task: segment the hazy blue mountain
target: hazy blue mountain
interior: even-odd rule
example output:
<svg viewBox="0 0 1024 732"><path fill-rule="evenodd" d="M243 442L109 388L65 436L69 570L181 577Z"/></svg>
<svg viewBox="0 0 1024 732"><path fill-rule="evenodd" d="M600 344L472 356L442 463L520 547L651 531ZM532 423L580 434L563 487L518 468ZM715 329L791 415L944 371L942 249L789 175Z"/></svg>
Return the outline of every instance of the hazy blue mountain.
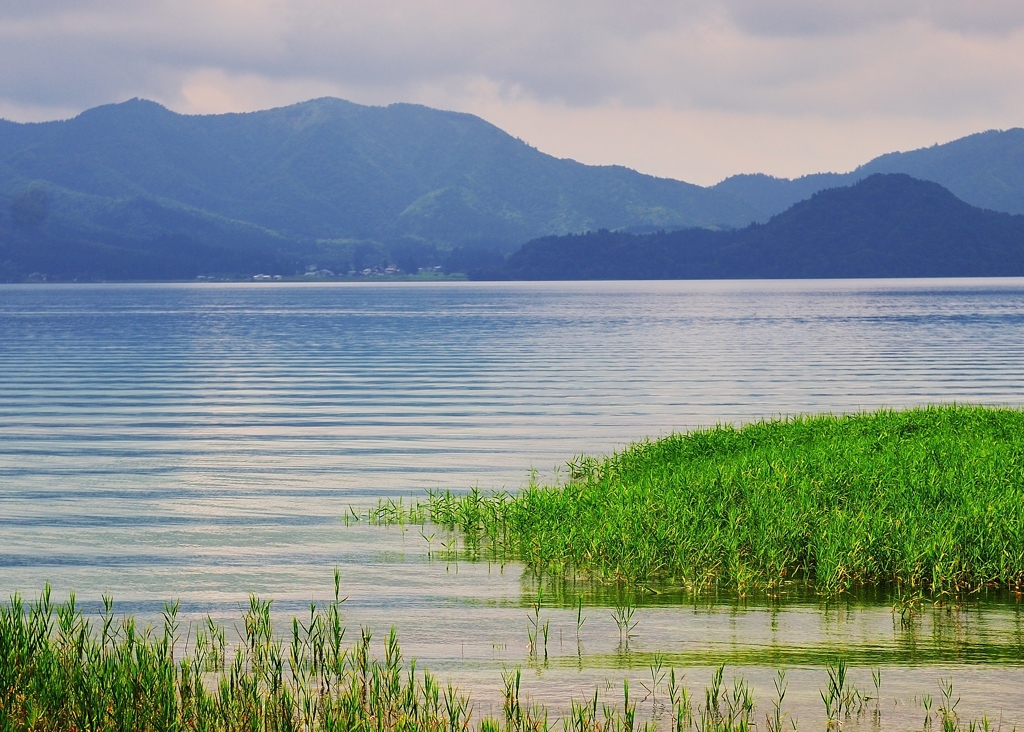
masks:
<svg viewBox="0 0 1024 732"><path fill-rule="evenodd" d="M824 188L850 185L876 173L904 173L916 178L940 183L962 200L981 208L1024 215L1024 129L1015 128L1005 131L990 131L972 135L949 143L903 153L895 152L881 156L849 173L843 174L827 173L810 175L791 180L759 174L732 176L712 188L742 199L759 211L758 220L763 221Z"/></svg>
<svg viewBox="0 0 1024 732"><path fill-rule="evenodd" d="M819 191L829 188L850 186L857 180L850 174L823 173L804 176L796 179L780 178L758 173L733 175L717 184L712 188L729 193L745 201L758 212L755 221L766 222L770 217L787 209L799 201L806 200Z"/></svg>
<svg viewBox="0 0 1024 732"><path fill-rule="evenodd" d="M320 251L309 260L351 259L358 248L388 257L405 256L411 264L461 246L509 250L536 236L601 228L745 225L755 212L729 194L673 180L655 178L618 166L589 166L544 154L477 117L405 104L371 108L335 99L320 99L288 107L245 114L190 116L176 114L153 102L138 100L91 109L70 120L35 124L0 123L0 247L42 245L58 232L95 248L117 247L149 231L148 248L174 258L173 238L188 240L193 248L222 247L221 235L229 230L244 239L247 231L278 240L285 252ZM16 200L34 189L49 197L47 219L32 228L15 222ZM150 209L146 225L124 232L110 215L127 207ZM158 222L172 220L166 231ZM184 221L198 222L193 231Z"/></svg>
<svg viewBox="0 0 1024 732"><path fill-rule="evenodd" d="M86 195L51 186L31 185L12 197L0 222L0 281L22 280L35 275L57 280L183 279L210 273L232 276L248 276L257 272L294 272L317 253L312 243L293 240L249 223L235 221L178 205L169 206L149 197L106 198Z"/></svg>
<svg viewBox="0 0 1024 732"><path fill-rule="evenodd" d="M582 235L542 238L529 243L512 255L500 270L475 274L514 279L672 279L1024 276L1024 216L984 210L961 201L942 186L901 174L874 174L850 187L827 189L773 217L768 223L731 231L687 230L646 235L604 231Z"/></svg>
<svg viewBox="0 0 1024 732"><path fill-rule="evenodd" d="M1024 214L1024 129L982 133L946 145L883 156L848 174L819 174L788 181L761 175L734 176L711 188L643 175L619 166L588 166L544 154L477 117L405 104L371 108L335 99L320 99L293 106L245 114L186 116L142 100L94 108L71 120L33 124L0 123L0 279L12 280L39 273L55 279L158 279L206 275L293 274L312 266L343 272L396 265L406 272L433 265L448 271L495 268L496 256L535 238L603 229L640 233L696 227L738 228L766 219L823 189L847 185L879 172L901 172L940 183L969 204Z"/></svg>

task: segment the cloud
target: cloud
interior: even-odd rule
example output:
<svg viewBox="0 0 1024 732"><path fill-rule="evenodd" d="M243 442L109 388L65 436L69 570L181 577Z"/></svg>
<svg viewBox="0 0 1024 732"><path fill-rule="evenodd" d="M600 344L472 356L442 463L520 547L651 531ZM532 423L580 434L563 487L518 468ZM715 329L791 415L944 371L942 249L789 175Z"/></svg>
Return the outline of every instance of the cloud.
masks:
<svg viewBox="0 0 1024 732"><path fill-rule="evenodd" d="M1017 0L886 0L693 0L689 2L588 0L273 0L0 0L0 115L30 120L136 96L152 98L184 112L214 112L260 108L330 94L365 103L412 101L468 111L490 110L491 121L541 119L556 128L533 137L569 141L581 119L598 129L633 122L662 130L620 162L637 166L675 144L661 120L708 120L708 124L687 127L690 133L711 135L699 144L724 160L762 125L821 138L845 129L877 142L857 147L885 152L883 145L917 135L922 145L971 123L1000 128L1024 121L1024 5ZM835 167L850 144L842 139L792 159L813 169ZM550 152L564 155L580 146L562 143ZM601 139L584 134L596 146L590 158L600 157ZM717 134L710 120L731 120ZM738 169L753 170L763 154Z"/></svg>
<svg viewBox="0 0 1024 732"><path fill-rule="evenodd" d="M805 36L840 36L892 24L919 22L938 29L973 35L1000 35L1024 27L1024 5L1004 0L893 0L860 0L853 2L842 0L776 0L770 3L747 0L726 0L727 12L740 28L752 34L788 37Z"/></svg>

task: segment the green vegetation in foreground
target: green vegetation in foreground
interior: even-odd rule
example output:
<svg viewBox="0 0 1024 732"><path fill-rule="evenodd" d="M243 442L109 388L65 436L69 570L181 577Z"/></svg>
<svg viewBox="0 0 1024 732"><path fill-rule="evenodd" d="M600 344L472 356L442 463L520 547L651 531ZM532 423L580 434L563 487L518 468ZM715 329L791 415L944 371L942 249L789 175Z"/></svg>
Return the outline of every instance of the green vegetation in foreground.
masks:
<svg viewBox="0 0 1024 732"><path fill-rule="evenodd" d="M404 662L394 630L384 643L382 659L372 656L370 631L364 629L356 642L348 643L340 611L337 573L335 601L320 609L313 605L306 620L293 619L288 645L274 634L269 603L252 598L241 627L238 645L229 643L223 628L208 620L204 628L187 630L183 641L176 606L166 608L162 629L138 628L131 616L115 623L109 599L104 598L106 610L94 627L75 605L74 596L65 606L52 606L48 587L38 602L27 608L17 596L0 610L0 730L137 732L182 730L234 731L347 730L465 730L470 714L468 699L450 685L443 688L434 677Z"/></svg>
<svg viewBox="0 0 1024 732"><path fill-rule="evenodd" d="M187 628L183 640L176 605L166 607L161 629L139 628L130 616L115 622L110 599L104 597L105 613L92 621L70 602L54 607L48 586L38 601L27 608L17 596L0 609L0 731L5 732L221 732L359 731L504 732L623 732L667 730L674 732L746 732L759 728L761 718L768 732L798 727L787 711L785 671L777 672L774 697L759 709L751 687L741 675L728 684L720 666L700 699L692 697L675 672L657 658L641 691L624 681L622 691L603 696L599 689L582 701L572 700L569 714L554 724L543 707L529 705L520 697L520 669L503 673L504 699L501 718L475 717L469 697L404 660L394 629L383 643L383 658L373 656L370 630L362 629L359 640L348 644L340 612L339 577L335 573L335 601L319 609L312 604L307 620L293 619L288 644L275 635L268 603L252 598L241 623L239 643L228 645L224 629L209 620L199 629ZM820 690L828 730L840 729L843 722L869 715L876 729L881 724L880 670L873 671L874 690L861 690L848 681L845 661L828 664L827 687ZM951 679L942 679L935 709L925 704L924 731L931 731L933 716L943 732L990 730L988 718L964 723L959 716ZM651 698L658 717L644 722L637 717L640 698Z"/></svg>
<svg viewBox="0 0 1024 732"><path fill-rule="evenodd" d="M569 483L546 488L533 483L516 494L431 494L428 515L414 509L403 518L428 518L444 527L460 529L471 546L483 546L546 570L580 570L631 582L666 580L696 589L775 590L793 580L830 594L862 585L884 585L902 594L964 592L991 585L1019 590L1024 579L1024 411L959 405L843 416L820 416L756 423L740 428L722 426L640 443L602 460L583 457L571 462ZM375 516L380 520L396 519L401 507L383 503Z"/></svg>

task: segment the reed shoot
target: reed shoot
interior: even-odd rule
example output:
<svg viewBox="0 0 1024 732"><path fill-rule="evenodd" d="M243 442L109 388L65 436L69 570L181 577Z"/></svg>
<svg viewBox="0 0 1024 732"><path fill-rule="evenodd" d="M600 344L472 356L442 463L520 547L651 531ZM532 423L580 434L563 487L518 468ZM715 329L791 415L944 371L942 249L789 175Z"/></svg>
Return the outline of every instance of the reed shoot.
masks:
<svg viewBox="0 0 1024 732"><path fill-rule="evenodd" d="M253 597L239 627L239 641L229 645L224 630L208 619L197 627L181 628L177 605L167 605L159 627L139 627L131 616L114 620L113 601L107 598L100 618L85 616L73 598L63 605L53 605L48 587L37 601L27 606L17 595L0 608L0 729L4 732L200 732L328 732L355 730L367 732L547 732L561 727L565 732L738 732L756 729L758 720L753 690L741 675L726 684L724 667L717 668L699 704L672 667L666 669L659 657L651 667L646 699L638 699L624 678L621 697L602 700L599 688L582 701L569 699L569 713L560 720L550 720L546 709L523 698L521 668L503 672L504 696L500 718L475 716L469 697L404 658L394 629L375 650L372 633L365 628L350 642L340 614L343 597L321 607L312 604L308 616L293 619L287 639L276 634L268 603ZM859 697L846 680L846 665L830 667L822 699L831 698L837 727ZM942 679L939 719L943 731L988 729L988 721L961 721L951 679ZM779 672L771 710L764 715L766 729L781 732L785 720L786 674ZM648 699L660 714L641 720L639 705Z"/></svg>

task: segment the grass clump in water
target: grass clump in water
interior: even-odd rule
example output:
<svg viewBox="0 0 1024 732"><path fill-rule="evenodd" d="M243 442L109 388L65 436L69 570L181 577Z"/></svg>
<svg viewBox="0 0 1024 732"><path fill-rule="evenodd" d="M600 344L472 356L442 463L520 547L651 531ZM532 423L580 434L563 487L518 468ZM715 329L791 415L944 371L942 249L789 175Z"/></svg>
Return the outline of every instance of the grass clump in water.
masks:
<svg viewBox="0 0 1024 732"><path fill-rule="evenodd" d="M432 493L428 509L433 522L463 531L467 541L549 570L583 570L630 582L677 581L697 589L773 590L792 580L829 593L866 585L888 586L900 592L957 593L992 585L1019 589L1024 579L1024 411L974 406L947 406L840 416L831 415L758 422L740 428L721 426L639 443L605 459L579 458L570 463L571 477L565 485L542 487L534 481L518 493Z"/></svg>
<svg viewBox="0 0 1024 732"><path fill-rule="evenodd" d="M758 710L751 685L739 674L730 685L724 682L724 666L718 666L702 696L693 696L673 668L665 668L657 654L641 699L624 678L620 697L612 687L569 702L569 713L553 720L544 706L531 704L521 693L521 668L503 671L504 697L497 717L476 715L468 696L404 660L394 629L384 641L382 657L373 655L371 633L364 628L355 642L346 643L338 599L322 608L311 606L308 619L292 619L290 639L278 637L271 622L270 603L251 598L235 643L227 643L224 630L209 620L196 633L189 627L182 638L176 605L166 607L161 628L139 627L131 616L114 621L111 601L105 598L102 617L88 618L76 607L74 597L64 605L53 606L48 586L38 601L27 606L16 596L0 608L0 729L4 732L343 732L554 732L751 732L762 717L769 732L798 727L784 706L787 685L784 669L776 674L776 697ZM867 696L848 681L844 661L828 665L828 690L820 692L830 730L871 710L875 728L882 728L879 702L880 672L874 671L875 695ZM939 680L943 700L935 715L949 732L990 729L988 721L963 723L957 713L951 678ZM932 730L930 697L926 697L924 731Z"/></svg>
<svg viewBox="0 0 1024 732"><path fill-rule="evenodd" d="M104 598L105 610L96 625L76 607L74 595L67 604L53 606L48 585L38 601L27 607L17 595L0 608L0 730L6 732L349 732L547 732L559 728L567 732L656 732L657 724L637 721L637 702L624 679L622 704L599 704L596 690L591 705L573 702L572 714L555 724L543 706L529 704L520 694L521 669L503 672L504 696L500 717L476 716L467 694L404 661L394 628L383 644L383 657L373 656L370 632L364 628L356 642L346 642L337 599L322 609L312 606L307 620L293 619L291 637L287 642L275 634L268 603L251 597L237 644L227 644L224 630L208 619L204 627L181 638L176 605L166 607L161 628L139 627L131 616L114 622L111 600ZM752 701L741 710L724 697L699 718L716 724L697 728L724 732L751 729ZM672 670L670 689L674 732L693 732L695 719L686 689L678 685Z"/></svg>
<svg viewBox="0 0 1024 732"><path fill-rule="evenodd" d="M0 731L134 731L284 732L304 730L414 730L455 732L467 729L472 713L467 697L403 659L394 629L383 644L383 657L373 656L370 632L364 629L355 642L346 641L339 597L322 609L312 605L307 619L293 619L288 642L275 635L268 603L253 597L242 619L239 642L228 644L224 630L209 620L204 627L182 639L176 604L166 608L161 629L140 628L130 616L115 622L110 601L104 598L105 612L96 624L76 607L74 596L65 605L53 606L48 586L38 601L27 607L17 595L0 608Z"/></svg>

